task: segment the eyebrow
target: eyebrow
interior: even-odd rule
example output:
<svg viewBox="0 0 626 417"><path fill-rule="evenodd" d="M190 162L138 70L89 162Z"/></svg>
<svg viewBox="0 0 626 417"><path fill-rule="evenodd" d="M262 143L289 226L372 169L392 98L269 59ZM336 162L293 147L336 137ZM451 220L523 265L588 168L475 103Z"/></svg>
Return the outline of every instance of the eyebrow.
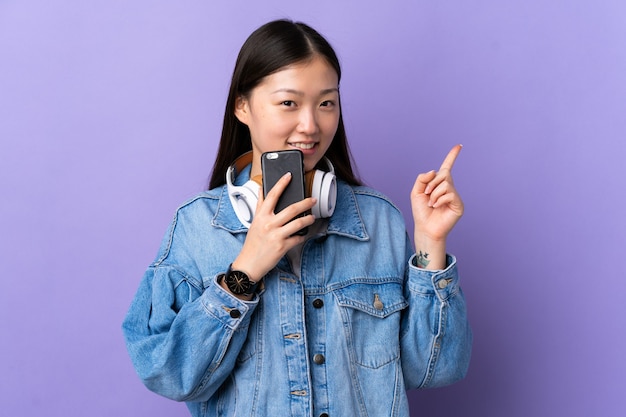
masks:
<svg viewBox="0 0 626 417"><path fill-rule="evenodd" d="M284 92L294 94L300 96L304 96L304 92L293 89L287 88L282 88L272 92L271 94L275 94L280 92ZM324 95L336 92L340 91L339 90L338 88L328 88L330 89L325 89L320 92L320 95Z"/></svg>

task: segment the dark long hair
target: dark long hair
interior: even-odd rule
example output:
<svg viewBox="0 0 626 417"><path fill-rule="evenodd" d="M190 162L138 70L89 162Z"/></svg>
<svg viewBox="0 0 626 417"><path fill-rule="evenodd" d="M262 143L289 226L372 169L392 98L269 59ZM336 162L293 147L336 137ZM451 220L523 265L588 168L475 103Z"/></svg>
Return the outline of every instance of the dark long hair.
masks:
<svg viewBox="0 0 626 417"><path fill-rule="evenodd" d="M236 98L245 97L266 77L289 65L311 59L316 55L322 56L335 70L341 80L341 69L337 56L328 41L312 28L303 23L286 20L277 20L265 24L252 33L242 46L237 59L232 78L225 110L222 132L220 142L209 185L210 189L223 185L227 169L237 157L252 149L249 128L235 117ZM341 179L353 185L360 185L360 181L353 171L351 163L352 159L348 145L340 106L340 114L337 131L326 154L334 166L336 175Z"/></svg>

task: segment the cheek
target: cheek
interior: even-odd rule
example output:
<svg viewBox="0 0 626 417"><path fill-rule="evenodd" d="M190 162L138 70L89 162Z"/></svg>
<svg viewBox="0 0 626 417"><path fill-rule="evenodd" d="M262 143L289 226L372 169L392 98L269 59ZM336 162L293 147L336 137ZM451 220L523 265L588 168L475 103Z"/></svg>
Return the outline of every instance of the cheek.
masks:
<svg viewBox="0 0 626 417"><path fill-rule="evenodd" d="M338 128L339 116L329 116L330 117L323 118L321 122L321 127L324 133L324 137L332 139L333 138Z"/></svg>
<svg viewBox="0 0 626 417"><path fill-rule="evenodd" d="M280 134L282 127L280 119L272 116L272 114L264 113L257 113L253 119L251 124L248 125L253 139L263 141L272 140L275 136Z"/></svg>
<svg viewBox="0 0 626 417"><path fill-rule="evenodd" d="M293 129L294 122L290 120L290 118L283 115L271 113L266 113L258 122L259 129L267 133L282 134Z"/></svg>

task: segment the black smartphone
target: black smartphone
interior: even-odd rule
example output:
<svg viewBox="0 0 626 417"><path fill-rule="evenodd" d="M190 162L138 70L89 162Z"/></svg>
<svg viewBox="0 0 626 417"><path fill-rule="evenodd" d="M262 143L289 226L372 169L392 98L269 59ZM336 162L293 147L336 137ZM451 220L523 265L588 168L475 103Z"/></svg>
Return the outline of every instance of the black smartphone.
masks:
<svg viewBox="0 0 626 417"><path fill-rule="evenodd" d="M298 150L287 150L283 151L266 152L262 154L261 160L263 191L265 197L280 178L289 171L293 175L290 182L280 197L275 208L274 212L278 213L288 206L305 198L305 180L303 158L302 152ZM307 234L308 228L304 228L295 234L302 235ZM308 212L304 212L297 217L305 216Z"/></svg>

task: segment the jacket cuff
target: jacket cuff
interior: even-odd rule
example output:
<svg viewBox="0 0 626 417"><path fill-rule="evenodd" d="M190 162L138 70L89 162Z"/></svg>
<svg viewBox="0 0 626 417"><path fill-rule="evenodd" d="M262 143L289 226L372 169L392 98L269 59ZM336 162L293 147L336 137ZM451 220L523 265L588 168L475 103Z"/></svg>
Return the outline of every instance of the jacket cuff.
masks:
<svg viewBox="0 0 626 417"><path fill-rule="evenodd" d="M248 301L241 300L228 292L219 285L217 281L219 274L213 278L211 283L202 294L201 301L203 308L206 313L222 322L224 326L228 327L234 330L241 328L247 328L250 321L251 314L256 308L259 302L261 291L256 294L252 300Z"/></svg>
<svg viewBox="0 0 626 417"><path fill-rule="evenodd" d="M436 294L441 301L447 300L459 291L459 278L456 259L453 255L447 253L446 260L446 268L442 270L429 270L416 267L416 255L414 254L409 260L409 279L408 286L411 291L422 294Z"/></svg>

